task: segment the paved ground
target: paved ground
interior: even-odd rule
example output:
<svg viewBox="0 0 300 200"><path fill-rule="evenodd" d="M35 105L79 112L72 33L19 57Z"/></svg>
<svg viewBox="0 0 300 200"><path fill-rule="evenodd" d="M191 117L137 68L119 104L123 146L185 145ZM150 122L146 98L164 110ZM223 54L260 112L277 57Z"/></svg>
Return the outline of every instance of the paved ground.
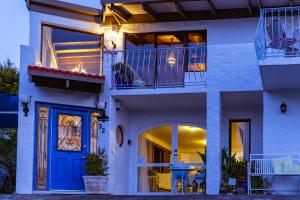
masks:
<svg viewBox="0 0 300 200"><path fill-rule="evenodd" d="M0 200L179 200L183 199L186 200L217 200L300 200L300 196L120 196L98 195L53 195L55 194L49 195L1 195L0 193Z"/></svg>

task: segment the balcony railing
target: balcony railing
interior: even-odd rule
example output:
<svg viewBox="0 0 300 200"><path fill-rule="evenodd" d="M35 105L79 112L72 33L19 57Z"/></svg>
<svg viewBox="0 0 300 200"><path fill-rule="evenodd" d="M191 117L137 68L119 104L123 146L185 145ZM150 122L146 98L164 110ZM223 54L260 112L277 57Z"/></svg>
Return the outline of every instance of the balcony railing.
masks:
<svg viewBox="0 0 300 200"><path fill-rule="evenodd" d="M183 87L189 85L206 85L206 58L207 52L205 46L197 46L195 47L185 47L150 49L126 50L112 52L112 73L113 87L118 89L125 88L146 88L169 87Z"/></svg>
<svg viewBox="0 0 300 200"><path fill-rule="evenodd" d="M258 59L261 60L265 59L269 57L296 57L300 56L300 7L287 7L285 8L271 8L261 9L260 13L260 17L256 34L255 39L255 46Z"/></svg>

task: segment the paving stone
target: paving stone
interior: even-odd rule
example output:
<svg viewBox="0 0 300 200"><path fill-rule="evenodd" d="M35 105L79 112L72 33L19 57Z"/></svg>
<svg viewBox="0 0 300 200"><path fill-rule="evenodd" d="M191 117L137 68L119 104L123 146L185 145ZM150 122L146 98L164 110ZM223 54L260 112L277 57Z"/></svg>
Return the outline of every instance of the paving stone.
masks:
<svg viewBox="0 0 300 200"><path fill-rule="evenodd" d="M180 199L189 200L299 200L300 196L237 196L231 195L223 196L225 195L215 196L184 196L180 195L176 196L122 196L100 195L59 195L55 194L49 195L15 195L17 194L9 195L0 195L0 200L182 200Z"/></svg>

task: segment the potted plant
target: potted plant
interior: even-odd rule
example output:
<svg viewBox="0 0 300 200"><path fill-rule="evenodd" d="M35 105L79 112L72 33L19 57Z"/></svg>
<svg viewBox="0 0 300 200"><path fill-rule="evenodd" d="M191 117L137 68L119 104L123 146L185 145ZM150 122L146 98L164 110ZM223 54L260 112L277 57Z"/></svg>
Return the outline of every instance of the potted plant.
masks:
<svg viewBox="0 0 300 200"><path fill-rule="evenodd" d="M120 88L121 87L130 87L133 85L134 79L134 74L132 70L129 65L126 64L122 62L118 62L114 64L112 68L114 74L115 82L116 87Z"/></svg>
<svg viewBox="0 0 300 200"><path fill-rule="evenodd" d="M86 162L85 167L85 171L87 174L87 176L83 176L85 187L86 193L91 194L107 194L108 192L108 178L107 169L108 171L107 163L107 159L106 154L104 149L99 148L97 153L93 153L85 157Z"/></svg>

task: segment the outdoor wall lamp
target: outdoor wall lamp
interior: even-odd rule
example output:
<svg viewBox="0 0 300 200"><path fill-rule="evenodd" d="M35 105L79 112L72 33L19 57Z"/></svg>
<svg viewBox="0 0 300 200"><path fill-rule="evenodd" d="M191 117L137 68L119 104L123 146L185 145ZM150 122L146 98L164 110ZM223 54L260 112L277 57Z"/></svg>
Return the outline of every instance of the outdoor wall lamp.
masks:
<svg viewBox="0 0 300 200"><path fill-rule="evenodd" d="M115 48L116 50L116 43L118 34L117 31L117 27L116 26L112 26L112 31L110 36L110 40L112 44L114 50Z"/></svg>
<svg viewBox="0 0 300 200"><path fill-rule="evenodd" d="M106 111L105 110L107 106L107 102L98 102L96 105L97 109L99 109L99 113L97 117L99 126L99 128L102 132L103 133L105 132L105 128L103 127L102 123L106 122L107 121L109 121L109 117L106 115ZM103 122L101 123L99 122Z"/></svg>
<svg viewBox="0 0 300 200"><path fill-rule="evenodd" d="M21 103L23 108L24 116L27 117L28 115L29 109L29 105L31 101L31 96L23 96L21 99Z"/></svg>
<svg viewBox="0 0 300 200"><path fill-rule="evenodd" d="M117 100L116 103L116 109L118 112L121 108L121 104L119 100Z"/></svg>
<svg viewBox="0 0 300 200"><path fill-rule="evenodd" d="M284 102L284 100L280 106L280 109L281 113L286 113L287 109L287 106Z"/></svg>

